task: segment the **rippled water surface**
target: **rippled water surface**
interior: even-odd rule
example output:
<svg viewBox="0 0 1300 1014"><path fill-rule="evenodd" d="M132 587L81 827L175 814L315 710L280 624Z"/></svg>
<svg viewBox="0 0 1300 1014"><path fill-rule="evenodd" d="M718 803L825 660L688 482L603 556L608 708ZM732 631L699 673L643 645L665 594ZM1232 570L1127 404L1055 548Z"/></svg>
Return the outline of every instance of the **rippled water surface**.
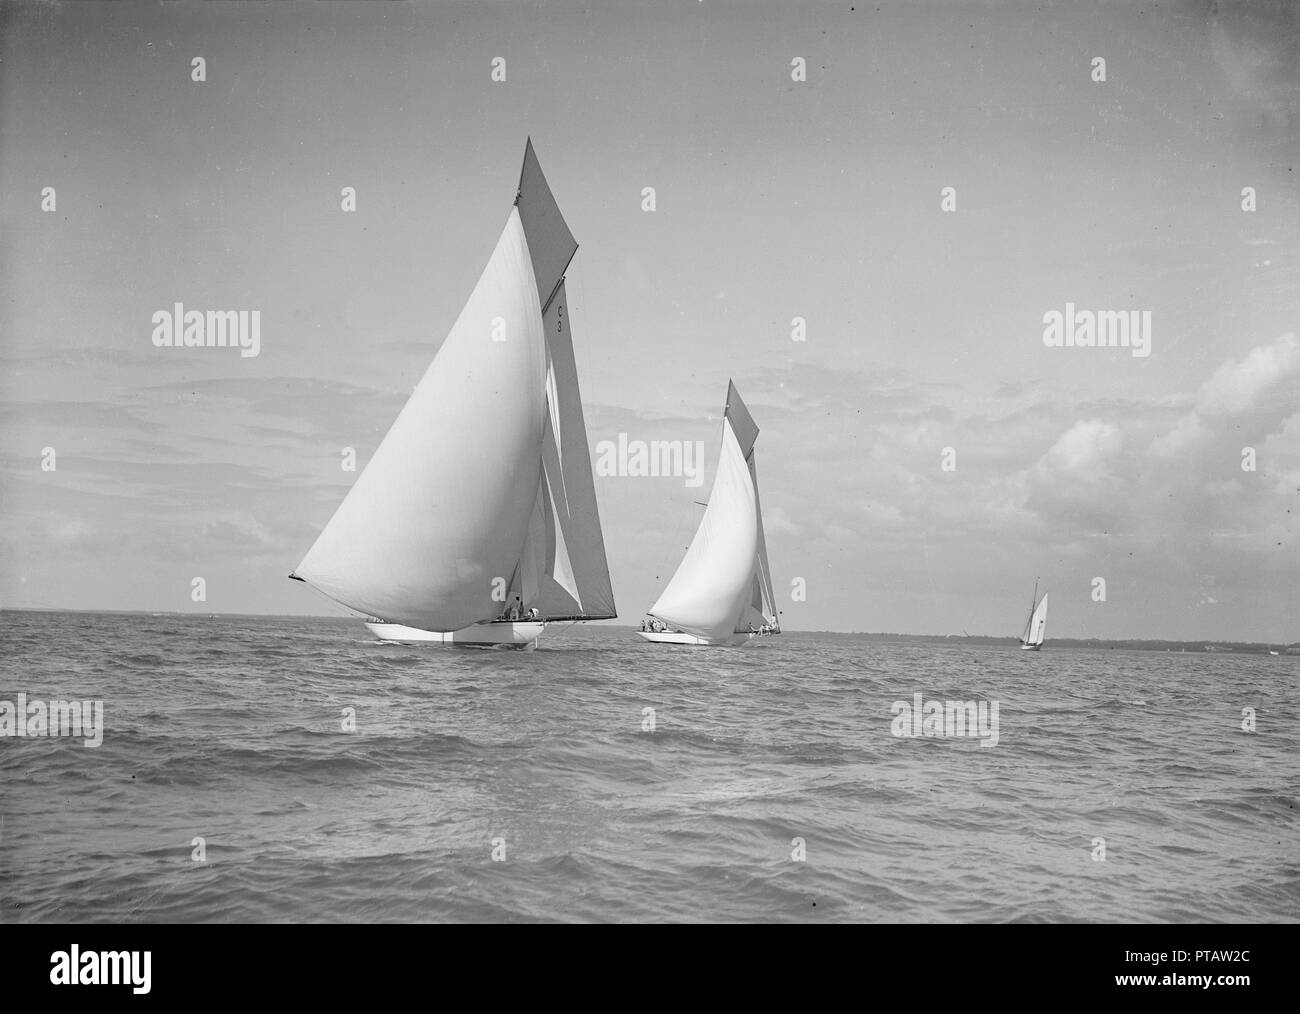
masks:
<svg viewBox="0 0 1300 1014"><path fill-rule="evenodd" d="M1254 655L989 648L808 634L783 635L740 649L663 648L616 628L551 628L536 652L410 648L373 643L359 622L346 620L3 612L0 616L0 699L102 699L107 730L98 749L67 738L0 738L0 921L722 920L727 921L1294 921L1300 918L1300 847L1295 808L1300 789L1300 658ZM973 738L894 737L891 704L932 699L998 701L998 745L989 749ZM1242 732L1242 708L1255 708L1257 732ZM346 708L355 709L356 732L341 731ZM194 861L194 837L205 839L206 862Z"/></svg>

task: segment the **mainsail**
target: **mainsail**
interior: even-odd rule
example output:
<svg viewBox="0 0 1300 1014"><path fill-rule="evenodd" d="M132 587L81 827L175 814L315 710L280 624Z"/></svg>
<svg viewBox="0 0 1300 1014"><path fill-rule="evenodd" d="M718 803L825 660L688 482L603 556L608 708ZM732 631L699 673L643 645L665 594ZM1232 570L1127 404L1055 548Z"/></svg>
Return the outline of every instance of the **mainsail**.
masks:
<svg viewBox="0 0 1300 1014"><path fill-rule="evenodd" d="M758 627L767 624L779 629L779 620L770 572L756 471L756 456L754 447L759 431L733 382L729 382L726 416L730 416L744 452L754 491L758 546L755 560L750 609L737 626L736 630L747 630L751 626Z"/></svg>
<svg viewBox="0 0 1300 1014"><path fill-rule="evenodd" d="M345 498L293 575L347 606L383 620L432 631L451 631L498 617L517 595L524 610L536 607L543 618L598 619L616 616L596 502L563 281L577 246L553 198L529 140L514 208L478 284L416 389Z"/></svg>
<svg viewBox="0 0 1300 1014"><path fill-rule="evenodd" d="M680 566L650 611L651 615L685 632L707 639L725 638L736 632L776 623L776 613L761 517L754 456L758 430L733 383L729 387L717 473L702 520Z"/></svg>

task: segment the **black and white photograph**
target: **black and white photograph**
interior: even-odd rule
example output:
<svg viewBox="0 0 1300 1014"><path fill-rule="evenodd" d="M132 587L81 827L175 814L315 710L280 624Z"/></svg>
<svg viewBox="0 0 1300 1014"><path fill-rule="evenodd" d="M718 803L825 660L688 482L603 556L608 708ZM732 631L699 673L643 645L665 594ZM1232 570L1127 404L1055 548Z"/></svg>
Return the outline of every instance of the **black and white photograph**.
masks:
<svg viewBox="0 0 1300 1014"><path fill-rule="evenodd" d="M1231 928L1300 922L1300 6L1290 0L820 2L351 0L3 0L0 30L0 924L23 928L301 924L818 924L925 927L998 924L1221 925L1158 954L1123 944L1095 974L1117 994L1170 985L1250 1001L1251 958L1199 946L1234 946ZM146 963L110 960L74 934L29 976L51 984L149 987Z"/></svg>

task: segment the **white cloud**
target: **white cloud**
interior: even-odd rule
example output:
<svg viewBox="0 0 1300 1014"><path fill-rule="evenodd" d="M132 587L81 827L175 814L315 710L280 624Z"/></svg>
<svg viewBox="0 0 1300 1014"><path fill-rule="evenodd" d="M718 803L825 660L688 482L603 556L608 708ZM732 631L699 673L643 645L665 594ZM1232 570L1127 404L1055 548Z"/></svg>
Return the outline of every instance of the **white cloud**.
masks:
<svg viewBox="0 0 1300 1014"><path fill-rule="evenodd" d="M1242 361L1227 361L1201 386L1195 411L1204 415L1236 415L1248 411L1266 390L1288 378L1290 374L1300 371L1300 343L1294 333L1286 333L1269 345L1259 347L1251 351Z"/></svg>
<svg viewBox="0 0 1300 1014"><path fill-rule="evenodd" d="M1203 436L1203 430L1199 416L1193 412L1183 415L1172 430L1156 438L1152 443L1150 449L1153 455L1164 458L1175 458L1181 456L1188 449L1198 444Z"/></svg>
<svg viewBox="0 0 1300 1014"><path fill-rule="evenodd" d="M1060 437L1044 457L1042 464L1051 472L1079 476L1089 476L1105 471L1112 460L1121 452L1123 445L1123 434L1116 425L1094 419L1077 422Z"/></svg>
<svg viewBox="0 0 1300 1014"><path fill-rule="evenodd" d="M1199 387L1193 407L1176 421L1173 428L1151 440L1150 452L1157 457L1189 460L1203 452L1226 461L1229 451L1244 444L1261 441L1294 412L1296 383L1300 378L1300 341L1290 331L1269 344L1258 346L1241 359L1226 361ZM1235 420L1226 426L1227 419Z"/></svg>

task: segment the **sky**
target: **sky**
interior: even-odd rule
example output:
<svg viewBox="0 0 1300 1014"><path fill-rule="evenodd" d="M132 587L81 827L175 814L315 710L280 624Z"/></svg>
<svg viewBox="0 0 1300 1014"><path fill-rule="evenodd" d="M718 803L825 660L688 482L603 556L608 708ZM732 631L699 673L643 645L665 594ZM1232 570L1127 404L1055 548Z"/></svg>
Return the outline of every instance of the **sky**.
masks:
<svg viewBox="0 0 1300 1014"><path fill-rule="evenodd" d="M703 440L705 486L670 477L598 476L596 486L620 622L637 623L680 562L713 475L728 379L734 379L759 426L757 465L773 576L785 629L1019 635L1035 581L1051 594L1048 636L1287 641L1300 640L1300 180L1300 7L1289 3L611 3L4 3L0 16L0 607L347 614L287 577L356 478L339 466L348 445L363 466L423 373L473 287L509 213L528 136L579 246L567 279L589 440ZM261 352L154 347L152 314L179 302L188 308L261 310ZM1150 350L1045 346L1044 315L1070 304L1091 311L1150 310ZM341 188L355 188L356 211L342 211Z"/></svg>

